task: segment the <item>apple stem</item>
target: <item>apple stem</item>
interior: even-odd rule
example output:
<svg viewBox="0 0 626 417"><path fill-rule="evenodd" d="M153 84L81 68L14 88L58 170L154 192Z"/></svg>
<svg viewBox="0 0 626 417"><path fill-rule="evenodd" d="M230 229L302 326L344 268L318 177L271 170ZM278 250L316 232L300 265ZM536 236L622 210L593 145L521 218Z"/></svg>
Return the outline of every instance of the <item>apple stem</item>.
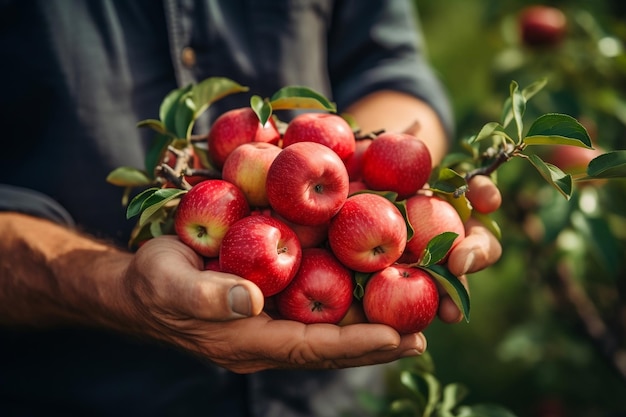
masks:
<svg viewBox="0 0 626 417"><path fill-rule="evenodd" d="M384 254L385 253L384 249L380 246L378 246L373 249L373 253L376 255Z"/></svg>
<svg viewBox="0 0 626 417"><path fill-rule="evenodd" d="M172 168L168 165L166 163L162 163L159 167L162 175L166 178L165 179L173 183L176 187L181 189L188 190L192 188L190 184L186 180L183 174L178 175L176 169Z"/></svg>
<svg viewBox="0 0 626 417"><path fill-rule="evenodd" d="M196 229L197 231L197 237L200 238L201 238L208 234L207 229L203 226L198 225Z"/></svg>
<svg viewBox="0 0 626 417"><path fill-rule="evenodd" d="M214 169L209 169L205 168L201 169L194 168L190 168L186 170L188 176L202 176L207 178L208 179L221 179L222 177L220 172Z"/></svg>
<svg viewBox="0 0 626 417"><path fill-rule="evenodd" d="M379 130L373 131L364 134L363 135L359 129L355 133L355 140L372 139L374 139L381 134L385 132L384 128Z"/></svg>

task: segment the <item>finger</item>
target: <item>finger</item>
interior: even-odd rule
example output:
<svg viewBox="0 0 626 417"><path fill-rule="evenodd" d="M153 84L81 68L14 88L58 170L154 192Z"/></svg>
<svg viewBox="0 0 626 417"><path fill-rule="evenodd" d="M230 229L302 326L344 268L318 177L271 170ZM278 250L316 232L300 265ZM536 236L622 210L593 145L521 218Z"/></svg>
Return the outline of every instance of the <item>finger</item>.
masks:
<svg viewBox="0 0 626 417"><path fill-rule="evenodd" d="M400 344L397 348L389 350L382 350L369 352L359 357L354 357L347 359L342 359L331 361L333 368L342 368L351 367L372 365L392 362L401 358L408 357L418 356L424 353L427 347L427 342L425 336L421 333L409 334L401 335L401 340Z"/></svg>
<svg viewBox="0 0 626 417"><path fill-rule="evenodd" d="M264 367L321 369L332 368L341 368L389 362L405 356L413 356L423 353L426 348L426 340L422 334L399 335L392 327L379 324L358 324L343 326L338 326L327 324L316 324L306 325L298 322L286 320L269 320L262 328L256 327L256 333L244 332L238 342L244 344L248 343L245 339L247 335L255 335L253 357L271 358L271 364L255 365ZM257 337L261 334L271 335L271 337Z"/></svg>
<svg viewBox="0 0 626 417"><path fill-rule="evenodd" d="M498 239L479 222L471 218L466 224L466 236L451 252L448 259L448 267L451 273L457 276L479 271L495 263L500 257L502 252L502 248Z"/></svg>
<svg viewBox="0 0 626 417"><path fill-rule="evenodd" d="M489 177L483 175L479 175L474 177L470 180L468 185L469 187L466 196L472 204L473 208L482 213L490 213L496 211L500 206L502 201L502 197L499 190Z"/></svg>
<svg viewBox="0 0 626 417"><path fill-rule="evenodd" d="M177 239L159 238L147 243L142 249L142 269L146 272L160 307L173 313L204 320L217 321L229 320L257 315L262 311L264 299L261 290L253 283L235 275L211 271L204 271L202 259L192 250Z"/></svg>
<svg viewBox="0 0 626 417"><path fill-rule="evenodd" d="M189 276L185 278L185 285L181 289L179 301L181 312L191 317L203 320L218 321L237 319L254 316L261 313L264 303L264 298L260 289L253 283L237 276L214 271L194 272L189 271Z"/></svg>

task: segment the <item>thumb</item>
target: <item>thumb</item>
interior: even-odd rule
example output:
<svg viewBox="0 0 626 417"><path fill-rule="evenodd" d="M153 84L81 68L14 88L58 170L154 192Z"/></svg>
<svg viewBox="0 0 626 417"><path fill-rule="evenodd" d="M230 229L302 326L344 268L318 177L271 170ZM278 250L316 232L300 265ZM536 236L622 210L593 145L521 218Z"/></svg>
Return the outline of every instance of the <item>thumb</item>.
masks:
<svg viewBox="0 0 626 417"><path fill-rule="evenodd" d="M147 242L137 253L135 264L141 275L148 277L152 295L162 307L171 312L203 320L222 321L259 315L264 305L264 298L260 289L252 282L236 275L202 269L202 259L189 247L173 236L161 236Z"/></svg>
<svg viewBox="0 0 626 417"><path fill-rule="evenodd" d="M214 321L223 321L254 316L260 314L264 305L264 297L261 291L253 282L234 275L213 271L200 271L186 281L184 292L180 298L181 308L188 315L198 319Z"/></svg>

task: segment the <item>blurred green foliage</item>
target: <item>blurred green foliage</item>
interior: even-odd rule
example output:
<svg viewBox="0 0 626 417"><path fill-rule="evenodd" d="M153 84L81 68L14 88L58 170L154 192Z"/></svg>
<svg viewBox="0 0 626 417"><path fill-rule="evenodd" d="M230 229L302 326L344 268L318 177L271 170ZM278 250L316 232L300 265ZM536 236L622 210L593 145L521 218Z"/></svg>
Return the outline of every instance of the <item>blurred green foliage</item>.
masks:
<svg viewBox="0 0 626 417"><path fill-rule="evenodd" d="M499 169L495 178L504 198L501 210L495 215L503 231L503 255L495 266L470 276L472 321L451 326L436 322L426 332L437 378L444 383L458 382L468 387L467 403L500 403L520 416L585 417L626 415L626 230L626 180L579 182L569 202L547 185L526 161L514 160ZM527 109L528 119L549 112L567 113L584 123L597 146L604 150L626 149L626 3L619 1L565 1L545 3L560 8L568 18L567 36L560 45L550 48L528 48L521 44L517 21L518 12L531 3L519 0L451 0L443 2L416 0L429 57L451 95L457 122L457 141L476 133L487 122L498 120L512 80L524 86L547 76L548 84Z"/></svg>

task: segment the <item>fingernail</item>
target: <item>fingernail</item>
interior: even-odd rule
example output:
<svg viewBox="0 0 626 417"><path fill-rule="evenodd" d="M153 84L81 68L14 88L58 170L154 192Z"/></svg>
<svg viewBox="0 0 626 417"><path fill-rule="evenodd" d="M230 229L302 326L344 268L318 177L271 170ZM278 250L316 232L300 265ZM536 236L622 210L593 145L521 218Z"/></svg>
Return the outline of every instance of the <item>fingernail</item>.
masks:
<svg viewBox="0 0 626 417"><path fill-rule="evenodd" d="M416 349L410 349L405 351L399 356L403 358L408 357L420 356L419 355L423 352L420 352Z"/></svg>
<svg viewBox="0 0 626 417"><path fill-rule="evenodd" d="M229 291L229 304L232 311L237 314L247 317L251 316L251 305L249 293L245 287L239 285L232 287Z"/></svg>
<svg viewBox="0 0 626 417"><path fill-rule="evenodd" d="M427 341L423 333L419 333L418 336L418 345L416 348L416 349L419 354L423 354L426 351L427 347Z"/></svg>
<svg viewBox="0 0 626 417"><path fill-rule="evenodd" d="M401 357L408 357L417 356L423 354L426 350L427 346L427 342L425 337L422 332L416 335L417 338L415 347L402 352Z"/></svg>
<svg viewBox="0 0 626 417"><path fill-rule="evenodd" d="M470 252L467 256L465 261L461 275L468 273L473 265L475 257L474 253L472 252Z"/></svg>
<svg viewBox="0 0 626 417"><path fill-rule="evenodd" d="M390 345L386 345L380 348L379 351L390 351L398 348L398 345L393 345L394 344Z"/></svg>

